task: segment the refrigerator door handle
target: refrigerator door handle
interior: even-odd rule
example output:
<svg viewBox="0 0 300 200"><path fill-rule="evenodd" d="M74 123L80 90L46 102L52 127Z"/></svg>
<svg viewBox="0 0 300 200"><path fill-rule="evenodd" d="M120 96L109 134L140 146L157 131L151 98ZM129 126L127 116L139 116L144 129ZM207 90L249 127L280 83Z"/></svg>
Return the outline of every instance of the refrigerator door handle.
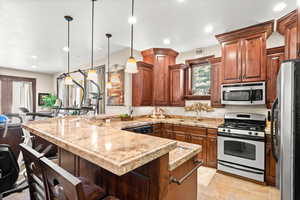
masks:
<svg viewBox="0 0 300 200"><path fill-rule="evenodd" d="M275 131L276 127L274 127L274 121L275 109L278 104L278 97L277 97L274 102L271 109L271 140L272 152L273 156L277 163L278 159L278 155L276 153L274 141L275 137L274 139L274 134L275 134L277 130L276 129Z"/></svg>

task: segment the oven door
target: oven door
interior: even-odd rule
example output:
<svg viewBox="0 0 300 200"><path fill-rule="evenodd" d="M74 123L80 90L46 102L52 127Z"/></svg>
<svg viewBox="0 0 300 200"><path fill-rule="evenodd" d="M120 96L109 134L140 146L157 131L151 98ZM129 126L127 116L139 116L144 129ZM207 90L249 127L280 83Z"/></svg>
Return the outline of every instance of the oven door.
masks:
<svg viewBox="0 0 300 200"><path fill-rule="evenodd" d="M265 166L265 146L264 141L259 141L243 139L234 138L228 137L218 136L218 160L223 161L234 163L248 167L250 167L264 170Z"/></svg>

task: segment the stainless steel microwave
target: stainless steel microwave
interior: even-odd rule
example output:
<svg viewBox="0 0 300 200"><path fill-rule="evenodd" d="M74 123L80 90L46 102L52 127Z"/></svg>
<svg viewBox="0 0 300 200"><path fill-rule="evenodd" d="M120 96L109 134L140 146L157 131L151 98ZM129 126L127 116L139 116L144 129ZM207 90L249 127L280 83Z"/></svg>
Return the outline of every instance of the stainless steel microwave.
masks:
<svg viewBox="0 0 300 200"><path fill-rule="evenodd" d="M225 84L221 85L221 102L222 104L233 105L261 105L265 104L265 92L266 88L265 86L265 82L251 82L249 83L228 84Z"/></svg>

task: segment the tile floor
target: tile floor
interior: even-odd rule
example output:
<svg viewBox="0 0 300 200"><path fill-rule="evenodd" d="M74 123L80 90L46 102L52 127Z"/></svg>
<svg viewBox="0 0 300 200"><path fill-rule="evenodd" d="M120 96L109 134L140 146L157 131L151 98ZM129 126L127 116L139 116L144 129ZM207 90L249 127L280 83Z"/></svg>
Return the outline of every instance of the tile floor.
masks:
<svg viewBox="0 0 300 200"><path fill-rule="evenodd" d="M198 200L280 200L278 192L275 188L266 186L264 186L253 183L229 176L217 173L215 169L201 167L198 171L199 174L198 179ZM30 200L28 190L27 191L4 198L4 200Z"/></svg>

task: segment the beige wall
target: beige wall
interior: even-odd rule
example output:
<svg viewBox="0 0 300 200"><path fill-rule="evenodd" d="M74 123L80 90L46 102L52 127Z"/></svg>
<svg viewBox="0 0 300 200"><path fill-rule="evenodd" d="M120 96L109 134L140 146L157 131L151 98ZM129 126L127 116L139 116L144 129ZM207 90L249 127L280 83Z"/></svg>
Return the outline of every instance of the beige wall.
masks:
<svg viewBox="0 0 300 200"><path fill-rule="evenodd" d="M50 74L37 73L33 72L19 70L4 68L0 67L0 74L3 75L14 76L30 78L35 78L36 80L37 100L36 98L37 105L36 103L37 109L38 110L42 110L42 108L40 107L38 107L38 93L53 93L55 92L53 82L54 76Z"/></svg>
<svg viewBox="0 0 300 200"><path fill-rule="evenodd" d="M265 105L261 105L259 106L226 106L223 108L216 108L213 112L205 113L201 113L201 116L206 117L213 117L222 118L226 112L241 112L254 113L267 114L268 111ZM185 60L194 58L207 56L214 55L217 57L221 57L221 49L220 45L211 46L202 48L202 54L196 55L195 50L185 51L187 52L181 52L177 58L177 63L185 63ZM267 48L271 48L280 46L284 45L284 38L279 33L275 32L268 38L267 43ZM184 108L180 107L163 107L167 114L178 115L195 116L195 112L185 112ZM136 107L134 110L134 115L140 115L149 114L153 111L153 107ZM186 101L186 106L199 102L206 103L210 104L210 101Z"/></svg>
<svg viewBox="0 0 300 200"><path fill-rule="evenodd" d="M213 117L223 117L225 112L253 112L258 113L267 114L266 106L227 106L224 108L220 108L216 109L212 112L208 113L202 113L202 116ZM126 73L125 78L125 106L106 106L106 113L113 114L119 114L128 113L128 106L132 105L132 96L131 75ZM203 51L201 55L196 55L195 50L185 51L187 52L181 52L177 58L177 63L184 63L186 59L190 59L205 56L214 55L217 57L221 56L221 49L219 44L212 46L201 48ZM121 65L125 65L130 52L130 48L126 48L111 55L111 65L117 64ZM284 39L281 35L277 33L273 33L267 40L267 48L270 48L278 46L282 46L284 43ZM165 111L169 114L184 115L193 116L196 114L192 112L185 112L184 108L180 107L164 107ZM149 114L153 111L153 107L134 107L134 115L140 115ZM102 65L107 63L107 58L95 61L96 65ZM142 60L142 57L139 51L134 51L135 56L138 60ZM193 103L198 102L211 103L208 101L186 101L186 105L189 105ZM86 69L89 67L88 65L83 65L77 68Z"/></svg>

